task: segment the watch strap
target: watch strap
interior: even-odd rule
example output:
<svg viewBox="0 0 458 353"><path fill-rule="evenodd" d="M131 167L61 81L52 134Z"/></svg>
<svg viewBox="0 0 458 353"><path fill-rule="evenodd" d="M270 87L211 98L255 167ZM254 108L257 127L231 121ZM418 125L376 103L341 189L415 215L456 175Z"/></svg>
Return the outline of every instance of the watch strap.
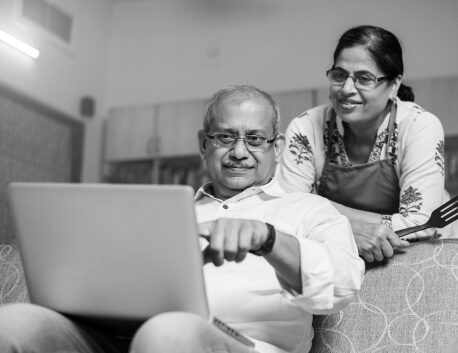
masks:
<svg viewBox="0 0 458 353"><path fill-rule="evenodd" d="M255 255L259 256L263 256L271 252L275 243L276 238L276 234L275 229L271 224L267 223L265 223L268 229L268 233L267 238L263 245L257 250L250 250L249 252Z"/></svg>

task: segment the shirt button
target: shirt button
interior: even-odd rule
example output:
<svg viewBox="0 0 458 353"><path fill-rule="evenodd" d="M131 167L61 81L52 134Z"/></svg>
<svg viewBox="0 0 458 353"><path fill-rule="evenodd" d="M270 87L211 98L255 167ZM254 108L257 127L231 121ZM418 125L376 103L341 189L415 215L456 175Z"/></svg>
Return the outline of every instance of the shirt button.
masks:
<svg viewBox="0 0 458 353"><path fill-rule="evenodd" d="M224 204L223 207L224 209L228 209L229 208L227 204Z"/></svg>

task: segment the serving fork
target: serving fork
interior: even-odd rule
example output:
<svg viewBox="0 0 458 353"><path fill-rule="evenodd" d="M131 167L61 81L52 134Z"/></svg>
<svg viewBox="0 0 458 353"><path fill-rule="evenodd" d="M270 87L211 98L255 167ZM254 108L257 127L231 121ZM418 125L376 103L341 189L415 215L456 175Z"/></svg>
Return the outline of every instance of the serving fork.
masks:
<svg viewBox="0 0 458 353"><path fill-rule="evenodd" d="M425 229L432 228L442 228L458 219L458 196L456 196L433 211L428 221L422 225L410 227L394 232L400 237L402 237L408 234L420 231ZM420 241L424 239L412 239L408 241ZM427 240L430 238L426 238L423 240Z"/></svg>

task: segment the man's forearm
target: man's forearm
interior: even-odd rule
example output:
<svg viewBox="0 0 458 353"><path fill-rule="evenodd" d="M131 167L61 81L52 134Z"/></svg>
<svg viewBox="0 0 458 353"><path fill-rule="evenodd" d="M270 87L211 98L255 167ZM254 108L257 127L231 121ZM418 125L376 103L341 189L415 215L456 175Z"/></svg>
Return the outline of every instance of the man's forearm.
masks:
<svg viewBox="0 0 458 353"><path fill-rule="evenodd" d="M267 261L273 266L279 276L292 288L298 293L302 292L301 266L300 255L300 247L299 242L295 237L288 235L276 230L276 241L271 253L264 256Z"/></svg>

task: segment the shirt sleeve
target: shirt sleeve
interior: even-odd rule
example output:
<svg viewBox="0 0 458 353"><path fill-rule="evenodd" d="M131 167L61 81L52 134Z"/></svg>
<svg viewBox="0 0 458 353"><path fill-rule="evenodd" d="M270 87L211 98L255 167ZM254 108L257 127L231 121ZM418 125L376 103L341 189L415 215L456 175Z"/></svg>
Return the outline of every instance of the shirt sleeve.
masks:
<svg viewBox="0 0 458 353"><path fill-rule="evenodd" d="M440 206L443 202L444 196L444 131L438 118L429 112L423 112L409 119L404 129L400 129L399 157L400 185L400 198L399 213L392 215L392 226L395 231L404 228L423 224L427 222L433 210ZM430 236L436 231L432 229L413 234L409 237L423 237Z"/></svg>
<svg viewBox="0 0 458 353"><path fill-rule="evenodd" d="M313 207L313 221L311 222L312 217L307 216L301 224L298 234L301 256L302 293L292 300L305 310L314 314L326 314L338 312L354 300L362 284L365 266L363 260L359 257L357 248L348 219L338 213L328 200L322 198L319 204L315 203Z"/></svg>
<svg viewBox="0 0 458 353"><path fill-rule="evenodd" d="M294 119L289 125L285 133L286 141L285 149L283 153L281 162L278 167L276 172L276 176L283 189L288 192L304 192L308 193L313 192L315 185L314 149L312 145L315 139L312 123L307 112L302 115Z"/></svg>

